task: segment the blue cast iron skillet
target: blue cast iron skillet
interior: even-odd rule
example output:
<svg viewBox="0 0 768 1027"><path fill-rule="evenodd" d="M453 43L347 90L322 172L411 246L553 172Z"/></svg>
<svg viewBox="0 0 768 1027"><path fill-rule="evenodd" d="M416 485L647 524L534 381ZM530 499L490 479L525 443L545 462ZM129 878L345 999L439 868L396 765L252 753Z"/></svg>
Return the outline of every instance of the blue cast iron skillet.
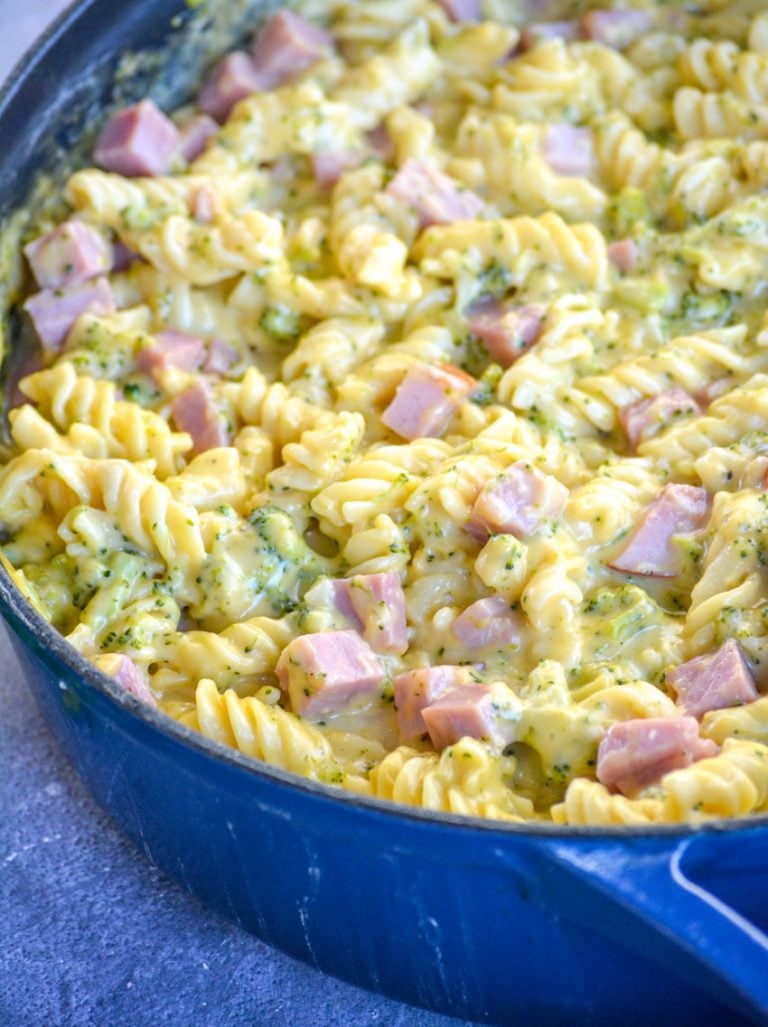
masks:
<svg viewBox="0 0 768 1027"><path fill-rule="evenodd" d="M33 691L54 734L91 792L122 830L165 872L220 912L279 949L341 979L444 1013L496 1024L725 1025L768 1022L768 825L765 818L661 829L575 829L497 824L410 809L354 796L260 765L171 721L133 699L76 653L34 612L1 571L0 608ZM193 15L181 0L79 0L25 58L0 97L0 217L23 205L35 172L47 169L63 173L79 139L93 136L109 103L137 98L147 91L169 106L194 95L207 60L199 41L178 45ZM232 34L243 33L267 7L256 0L217 1L208 7L233 9ZM129 49L149 52L133 77L114 86L115 57Z"/></svg>

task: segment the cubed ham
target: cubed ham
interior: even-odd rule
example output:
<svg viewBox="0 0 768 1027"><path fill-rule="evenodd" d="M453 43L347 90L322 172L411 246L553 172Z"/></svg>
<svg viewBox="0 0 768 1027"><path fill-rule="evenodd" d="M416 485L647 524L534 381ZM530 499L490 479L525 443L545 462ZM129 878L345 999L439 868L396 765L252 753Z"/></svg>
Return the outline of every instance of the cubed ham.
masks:
<svg viewBox="0 0 768 1027"><path fill-rule="evenodd" d="M193 440L193 454L196 455L209 449L231 445L231 435L223 416L215 407L208 387L203 381L198 381L174 398L171 403L171 410L174 421L179 430L189 433Z"/></svg>
<svg viewBox="0 0 768 1027"><path fill-rule="evenodd" d="M61 224L49 232L28 244L24 251L39 287L54 289L81 284L91 279L108 273L112 267L112 250L97 230L77 219L72 219Z"/></svg>
<svg viewBox="0 0 768 1027"><path fill-rule="evenodd" d="M477 387L477 381L452 365L417 365L410 369L398 387L394 398L382 415L382 422L395 433L409 440L424 437L435 437L442 434L463 398Z"/></svg>
<svg viewBox="0 0 768 1027"><path fill-rule="evenodd" d="M382 122L373 129L366 133L366 140L374 155L384 162L388 161L394 156L394 145L386 125Z"/></svg>
<svg viewBox="0 0 768 1027"><path fill-rule="evenodd" d="M589 128L577 127L563 123L550 126L545 133L542 145L543 155L550 168L557 174L564 176L575 176L582 177L590 175L594 168L595 160L592 132Z"/></svg>
<svg viewBox="0 0 768 1027"><path fill-rule="evenodd" d="M205 355L205 342L197 336L173 329L167 329L156 334L155 344L139 351L135 359L139 370L152 376L155 381L159 381L164 373L171 369L191 371L199 367Z"/></svg>
<svg viewBox="0 0 768 1027"><path fill-rule="evenodd" d="M638 253L636 243L631 239L623 239L611 242L607 248L608 258L619 271L623 274L630 274L635 270L637 265Z"/></svg>
<svg viewBox="0 0 768 1027"><path fill-rule="evenodd" d="M713 741L700 738L698 722L692 717L651 718L626 721L611 725L599 744L596 771L598 780L612 791L619 791L628 796L634 796L644 788L658 781L667 773L690 766L694 761L715 755L719 749Z"/></svg>
<svg viewBox="0 0 768 1027"><path fill-rule="evenodd" d="M724 377L711 382L706 385L697 392L695 397L701 408L705 409L716 399L728 392L734 386L734 381L732 377Z"/></svg>
<svg viewBox="0 0 768 1027"><path fill-rule="evenodd" d="M208 114L202 113L193 117L182 126L179 131L179 154L186 161L190 163L203 153L207 146L208 142L219 130L219 126L216 120Z"/></svg>
<svg viewBox="0 0 768 1027"><path fill-rule="evenodd" d="M363 623L353 607L351 601L349 584L347 579L334 579L331 584L334 605L337 611L349 624L353 628L361 634L363 631Z"/></svg>
<svg viewBox="0 0 768 1027"><path fill-rule="evenodd" d="M157 703L155 698L133 661L126 654L110 653L99 656L98 661L99 669L110 676L128 692L136 698L156 707Z"/></svg>
<svg viewBox="0 0 768 1027"><path fill-rule="evenodd" d="M469 668L456 666L434 666L434 667L409 670L395 677L393 681L394 696L400 739L403 743L412 742L428 732L422 714L423 709L434 702L450 689L471 683Z"/></svg>
<svg viewBox="0 0 768 1027"><path fill-rule="evenodd" d="M276 672L282 688L288 692L293 710L306 719L316 720L339 712L355 698L368 696L377 691L385 678L385 670L379 658L365 641L354 630L342 630L303 635L291 641L278 660Z"/></svg>
<svg viewBox="0 0 768 1027"><path fill-rule="evenodd" d="M649 398L636 401L619 410L619 418L631 446L635 448L643 441L653 436L680 417L693 415L698 416L702 413L700 406L692 396L682 389L676 388Z"/></svg>
<svg viewBox="0 0 768 1027"><path fill-rule="evenodd" d="M59 350L77 319L86 312L96 315L104 315L114 312L115 307L113 294L108 280L102 276L80 284L56 290L44 289L28 298L24 305L33 322L44 349Z"/></svg>
<svg viewBox="0 0 768 1027"><path fill-rule="evenodd" d="M155 104L151 99L144 99L133 106L123 109L109 119L99 135L94 155L94 162L106 170L130 177L161 175L168 171L179 146L179 133L175 125Z"/></svg>
<svg viewBox="0 0 768 1027"><path fill-rule="evenodd" d="M544 308L538 305L520 305L500 301L491 296L484 296L469 307L467 321L470 331L483 342L493 360L505 369L536 343L539 337L544 316Z"/></svg>
<svg viewBox="0 0 768 1027"><path fill-rule="evenodd" d="M450 20L457 23L479 21L481 14L481 5L480 0L438 0L438 2Z"/></svg>
<svg viewBox="0 0 768 1027"><path fill-rule="evenodd" d="M239 360L239 355L233 347L221 340L215 338L210 342L203 366L204 373L220 377L226 374Z"/></svg>
<svg viewBox="0 0 768 1027"><path fill-rule="evenodd" d="M456 638L470 650L474 650L489 646L496 648L519 647L524 624L522 616L511 610L508 603L499 596L479 599L473 603L454 619L451 625L451 629Z"/></svg>
<svg viewBox="0 0 768 1027"><path fill-rule="evenodd" d="M113 245L112 249L113 253L112 270L115 272L120 272L127 271L133 264L142 260L141 256L118 240Z"/></svg>
<svg viewBox="0 0 768 1027"><path fill-rule="evenodd" d="M651 13L645 10L593 10L582 17L580 23L581 34L588 39L619 50L626 48L638 37L649 30L653 21Z"/></svg>
<svg viewBox="0 0 768 1027"><path fill-rule="evenodd" d="M688 535L705 527L710 512L710 496L704 487L674 484L666 486L647 510L629 541L608 565L614 569L630 574L661 577L673 577L680 571L680 553L675 541L676 536Z"/></svg>
<svg viewBox="0 0 768 1027"><path fill-rule="evenodd" d="M473 534L482 539L489 534L510 533L523 540L531 535L546 521L557 517L562 509L568 496L568 489L552 476L523 461L518 461L484 486L476 499L468 528Z"/></svg>
<svg viewBox="0 0 768 1027"><path fill-rule="evenodd" d="M256 69L249 55L241 51L231 51L214 68L198 100L199 109L219 123L226 121L235 105L244 98L263 90L266 86L263 78Z"/></svg>
<svg viewBox="0 0 768 1027"><path fill-rule="evenodd" d="M323 190L329 190L333 188L344 172L360 165L364 155L360 150L350 150L338 149L336 150L324 150L313 153L311 159L314 178L319 188Z"/></svg>
<svg viewBox="0 0 768 1027"><path fill-rule="evenodd" d="M189 202L190 212L196 222L204 224L211 224L221 212L221 197L210 185L200 185L192 191Z"/></svg>
<svg viewBox="0 0 768 1027"><path fill-rule="evenodd" d="M413 209L418 217L421 227L440 224L449 224L457 221L473 219L483 211L485 204L477 194L458 185L453 179L429 165L415 159L408 159L386 187L387 194Z"/></svg>
<svg viewBox="0 0 768 1027"><path fill-rule="evenodd" d="M667 673L666 678L676 693L677 703L686 715L698 718L709 711L751 703L759 698L754 679L742 650L735 640L729 638L716 651L699 656L679 665Z"/></svg>
<svg viewBox="0 0 768 1027"><path fill-rule="evenodd" d="M449 689L434 702L423 708L422 716L433 745L438 751L466 737L487 741L496 748L502 748L514 739L518 712L517 708L498 698L501 693L508 691L505 686L471 684Z"/></svg>
<svg viewBox="0 0 768 1027"><path fill-rule="evenodd" d="M388 652L400 655L408 648L405 599L399 575L394 572L355 576L349 579L337 579L334 583L334 591L337 607L363 635L366 641L378 652Z"/></svg>
<svg viewBox="0 0 768 1027"><path fill-rule="evenodd" d="M578 39L579 35L579 26L576 21L563 20L559 21L531 23L522 31L518 49L522 52L532 49L537 43L548 40L558 38L568 42Z"/></svg>
<svg viewBox="0 0 768 1027"><path fill-rule="evenodd" d="M333 47L333 39L327 32L308 22L290 10L285 9L280 11L267 21L255 39L253 47L253 64L258 74L266 84L264 88L271 88L293 78L312 65Z"/></svg>

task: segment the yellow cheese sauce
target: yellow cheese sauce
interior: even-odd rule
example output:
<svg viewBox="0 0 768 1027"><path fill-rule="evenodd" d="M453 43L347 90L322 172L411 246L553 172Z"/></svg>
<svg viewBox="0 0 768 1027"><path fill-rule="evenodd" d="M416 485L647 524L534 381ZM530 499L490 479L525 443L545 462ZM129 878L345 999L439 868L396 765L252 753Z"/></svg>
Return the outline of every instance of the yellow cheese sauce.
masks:
<svg viewBox="0 0 768 1027"><path fill-rule="evenodd" d="M160 173L123 174L101 166L84 166L51 192L54 212L5 232L2 269L19 267L20 247L75 219L122 256L105 277L114 309L79 310L10 403L10 444L0 474L2 556L23 593L81 653L115 676L123 653L147 694L166 714L259 760L365 795L475 816L576 824L679 822L763 812L768 795L768 530L768 16L759 2L543 4L536 15L523 3L316 0L300 11L329 35L315 58L240 97L193 159L173 156ZM716 653L735 640L748 684L695 707L701 749L667 752L618 787L601 768L623 724L645 745L642 721L659 721L673 735L690 712L677 669ZM419 733L409 732L398 678L434 667L458 668L452 684L483 706L482 728L463 709L449 728L437 695ZM354 652L373 672L374 683L344 680L329 700L329 682ZM199 359L162 361L168 330L197 340ZM345 632L336 661L311 663L326 641ZM182 131L196 112L195 103L172 116ZM621 759L647 759L628 742Z"/></svg>

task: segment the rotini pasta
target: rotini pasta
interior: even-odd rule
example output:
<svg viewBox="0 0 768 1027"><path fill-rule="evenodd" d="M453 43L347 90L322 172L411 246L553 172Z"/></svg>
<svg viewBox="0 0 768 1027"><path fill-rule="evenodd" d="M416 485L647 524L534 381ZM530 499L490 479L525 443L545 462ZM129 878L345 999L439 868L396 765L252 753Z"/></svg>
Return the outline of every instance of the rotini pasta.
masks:
<svg viewBox="0 0 768 1027"><path fill-rule="evenodd" d="M551 4L540 24L521 5L488 0L475 20L446 0L309 1L300 16L280 11L253 59L240 52L213 70L197 101L209 139L192 147L186 134L190 109L167 116L149 99L115 115L86 166L63 185L60 221L42 215L25 240L29 290L18 301L40 339L39 355L8 399L8 445L0 471L0 535L3 557L23 594L88 660L183 724L248 757L362 795L460 815L572 825L644 825L762 814L768 806L768 317L765 298L768 208L768 18L752 0L672 11L672 4Z"/></svg>

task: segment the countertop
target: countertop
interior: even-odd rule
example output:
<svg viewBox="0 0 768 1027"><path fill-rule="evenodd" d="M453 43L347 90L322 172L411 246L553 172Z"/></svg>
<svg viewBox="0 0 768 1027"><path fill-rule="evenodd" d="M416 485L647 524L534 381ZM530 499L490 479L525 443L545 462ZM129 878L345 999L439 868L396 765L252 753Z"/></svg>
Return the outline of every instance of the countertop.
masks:
<svg viewBox="0 0 768 1027"><path fill-rule="evenodd" d="M212 913L159 872L123 838L85 792L49 737L0 627L0 1001L0 1023L5 1027L132 1027L193 1024L197 1027L366 1027L460 1027L458 1021L407 1007L336 981L277 952ZM1 81L24 48L66 4L59 0L0 0L0 71Z"/></svg>

